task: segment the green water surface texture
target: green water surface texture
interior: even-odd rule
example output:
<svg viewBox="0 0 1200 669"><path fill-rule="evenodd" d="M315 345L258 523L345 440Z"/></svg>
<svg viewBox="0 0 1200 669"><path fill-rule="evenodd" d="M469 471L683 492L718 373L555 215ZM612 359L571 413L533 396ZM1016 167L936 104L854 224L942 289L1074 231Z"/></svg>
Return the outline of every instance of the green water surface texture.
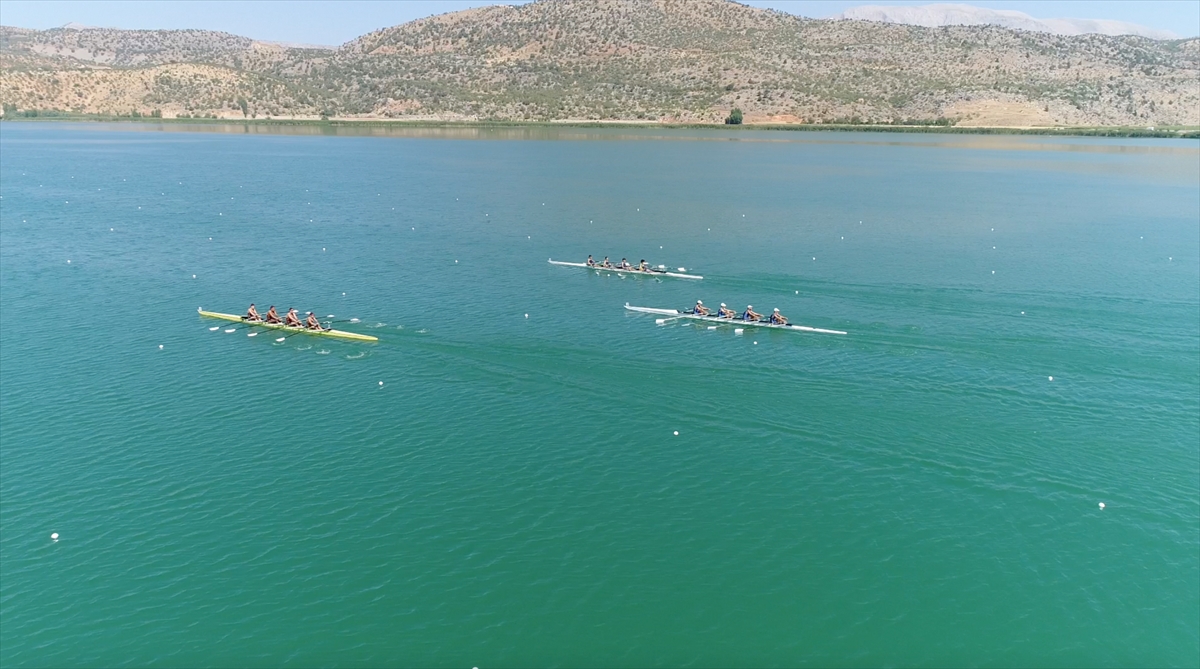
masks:
<svg viewBox="0 0 1200 669"><path fill-rule="evenodd" d="M1200 661L1200 148L1188 141L614 129L403 131L373 137L166 131L126 126L2 124L0 138L0 663L6 666L867 666L1196 666ZM380 337L376 345L235 331L196 315L197 308L240 313L250 302L361 320L343 327ZM782 311L796 323L848 331L844 336L663 324L621 306L684 307L698 300ZM683 267L705 276L702 282L605 276L545 262L591 254Z"/></svg>

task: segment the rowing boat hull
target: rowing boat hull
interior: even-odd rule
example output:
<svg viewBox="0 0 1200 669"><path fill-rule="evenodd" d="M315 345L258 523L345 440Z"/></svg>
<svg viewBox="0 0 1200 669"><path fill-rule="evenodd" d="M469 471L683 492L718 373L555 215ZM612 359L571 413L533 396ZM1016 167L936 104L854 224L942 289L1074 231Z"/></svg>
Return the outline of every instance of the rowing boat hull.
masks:
<svg viewBox="0 0 1200 669"><path fill-rule="evenodd" d="M663 271L643 271L635 269L623 269L612 267L589 266L585 263L580 263L560 261L555 261L551 259L547 262L556 265L585 268L599 271L642 276L652 276L659 277L663 276L677 278L697 280L703 279L703 276L675 272Z"/></svg>
<svg viewBox="0 0 1200 669"><path fill-rule="evenodd" d="M378 341L377 337L344 331L336 330L328 330L318 331L277 324L270 324L262 322L252 324L256 327L288 331L294 333L303 333L309 335L359 341ZM206 317L237 322L245 322L241 316L237 315L199 310L199 315Z"/></svg>
<svg viewBox="0 0 1200 669"><path fill-rule="evenodd" d="M640 313L647 313L691 320L730 325L747 326L762 328L828 334L846 335L848 332L791 324L783 325L760 321L749 321L738 319L721 318L714 316L703 316L673 309L665 309L633 306L626 304L625 309Z"/></svg>

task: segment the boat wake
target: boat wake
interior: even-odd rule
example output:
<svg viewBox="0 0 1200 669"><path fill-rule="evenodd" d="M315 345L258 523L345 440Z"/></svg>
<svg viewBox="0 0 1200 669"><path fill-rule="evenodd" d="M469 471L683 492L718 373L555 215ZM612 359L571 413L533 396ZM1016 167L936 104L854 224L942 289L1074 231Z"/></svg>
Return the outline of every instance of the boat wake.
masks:
<svg viewBox="0 0 1200 669"><path fill-rule="evenodd" d="M318 350L316 353L319 355L327 355L331 353L331 351L323 349L322 350Z"/></svg>
<svg viewBox="0 0 1200 669"><path fill-rule="evenodd" d="M366 353L365 351L355 355L346 355L344 359L350 360L359 359L365 357Z"/></svg>

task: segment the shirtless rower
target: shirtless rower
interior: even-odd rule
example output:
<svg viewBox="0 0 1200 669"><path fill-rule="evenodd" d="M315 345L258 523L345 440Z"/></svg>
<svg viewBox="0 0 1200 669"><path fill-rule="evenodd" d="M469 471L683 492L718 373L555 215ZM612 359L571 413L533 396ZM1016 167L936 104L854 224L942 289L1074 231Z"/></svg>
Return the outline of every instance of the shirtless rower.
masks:
<svg viewBox="0 0 1200 669"><path fill-rule="evenodd" d="M763 317L760 313L754 312L752 306L748 305L745 312L742 315L742 320L749 321L760 321Z"/></svg>
<svg viewBox="0 0 1200 669"><path fill-rule="evenodd" d="M707 316L711 313L709 309L703 306L703 301L698 300L696 304L693 308L692 313L696 315Z"/></svg>
<svg viewBox="0 0 1200 669"><path fill-rule="evenodd" d="M593 258L594 257L590 254L589 254L586 261L586 265L589 267L592 267L596 265L596 263Z"/></svg>
<svg viewBox="0 0 1200 669"><path fill-rule="evenodd" d="M717 315L719 317L732 319L736 317L736 313L727 307L725 303L721 303Z"/></svg>
<svg viewBox="0 0 1200 669"><path fill-rule="evenodd" d="M302 324L298 317L298 311L294 308L289 308L289 309L285 317L285 325L292 327L302 327Z"/></svg>
<svg viewBox="0 0 1200 669"><path fill-rule="evenodd" d="M314 330L322 330L326 329L320 323L314 313L310 311L307 315L304 325L307 329Z"/></svg>
<svg viewBox="0 0 1200 669"><path fill-rule="evenodd" d="M770 317L770 322L773 324L784 325L788 325L788 319L781 314L779 309L776 307Z"/></svg>
<svg viewBox="0 0 1200 669"><path fill-rule="evenodd" d="M609 260L608 256L605 256L600 264L601 267L609 268L613 267L612 266Z"/></svg>
<svg viewBox="0 0 1200 669"><path fill-rule="evenodd" d="M262 317L258 313L254 303L251 303L247 312L243 317L243 320L253 322L262 322Z"/></svg>
<svg viewBox="0 0 1200 669"><path fill-rule="evenodd" d="M274 305L269 307L268 311L265 316L265 320L267 323L278 324L282 323L282 320L277 313Z"/></svg>

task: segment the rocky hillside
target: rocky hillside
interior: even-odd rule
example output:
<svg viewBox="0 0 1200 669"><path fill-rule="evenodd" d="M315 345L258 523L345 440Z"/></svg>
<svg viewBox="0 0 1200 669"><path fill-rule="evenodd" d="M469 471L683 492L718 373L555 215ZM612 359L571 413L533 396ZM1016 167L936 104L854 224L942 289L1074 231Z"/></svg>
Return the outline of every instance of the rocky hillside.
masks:
<svg viewBox="0 0 1200 669"><path fill-rule="evenodd" d="M747 122L883 122L952 120L962 125L1200 125L1200 39L1163 41L1131 36L1062 36L990 26L921 27L852 20L810 20L721 0L542 0L517 7L493 6L429 18L371 33L333 50L290 48L207 31L31 30L0 28L0 102L22 109L53 109L97 113L162 112L164 116L187 115L315 117L323 113L343 117L462 120L549 120L572 119L721 122L734 106L743 110Z"/></svg>

